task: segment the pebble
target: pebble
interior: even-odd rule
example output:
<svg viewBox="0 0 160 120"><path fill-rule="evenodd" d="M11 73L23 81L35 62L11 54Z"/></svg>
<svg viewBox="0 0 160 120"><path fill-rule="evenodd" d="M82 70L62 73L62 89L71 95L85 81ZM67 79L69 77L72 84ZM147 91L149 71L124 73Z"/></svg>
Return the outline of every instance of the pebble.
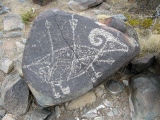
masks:
<svg viewBox="0 0 160 120"><path fill-rule="evenodd" d="M122 14L119 14L111 16L117 19L119 19L123 21L126 21L128 19Z"/></svg>
<svg viewBox="0 0 160 120"><path fill-rule="evenodd" d="M0 15L1 15L10 11L11 10L7 7L5 7L0 1Z"/></svg>
<svg viewBox="0 0 160 120"><path fill-rule="evenodd" d="M109 111L111 112L107 112L107 114L109 117L113 117L114 115L113 111Z"/></svg>
<svg viewBox="0 0 160 120"><path fill-rule="evenodd" d="M109 92L114 95L116 95L122 92L123 91L125 86L123 86L125 85L116 80L110 80L110 81L106 83L106 87Z"/></svg>
<svg viewBox="0 0 160 120"><path fill-rule="evenodd" d="M22 53L24 50L25 45L19 42L14 43L16 44L17 50L19 53Z"/></svg>
<svg viewBox="0 0 160 120"><path fill-rule="evenodd" d="M0 109L0 116L3 117L5 116L6 112L6 110L4 109Z"/></svg>
<svg viewBox="0 0 160 120"><path fill-rule="evenodd" d="M56 118L58 119L60 117L61 111L59 106L56 106L55 109Z"/></svg>
<svg viewBox="0 0 160 120"><path fill-rule="evenodd" d="M113 103L112 103L106 99L106 100L103 101L103 104L108 107L112 107L113 105Z"/></svg>
<svg viewBox="0 0 160 120"><path fill-rule="evenodd" d="M23 33L22 32L14 31L15 32L11 32L3 34L3 37L7 38L11 38L22 37L23 35Z"/></svg>
<svg viewBox="0 0 160 120"><path fill-rule="evenodd" d="M12 114L7 114L1 119L4 120L15 120Z"/></svg>
<svg viewBox="0 0 160 120"><path fill-rule="evenodd" d="M0 70L1 70L5 73L9 73L12 69L14 66L13 62L9 59L8 58L4 58L2 61L0 68Z"/></svg>

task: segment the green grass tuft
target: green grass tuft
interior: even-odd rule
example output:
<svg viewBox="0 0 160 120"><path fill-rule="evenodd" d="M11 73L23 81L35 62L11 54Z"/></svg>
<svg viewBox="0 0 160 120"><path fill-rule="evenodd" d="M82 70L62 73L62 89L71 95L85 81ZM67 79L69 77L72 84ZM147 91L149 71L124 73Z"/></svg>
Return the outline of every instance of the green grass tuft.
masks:
<svg viewBox="0 0 160 120"><path fill-rule="evenodd" d="M28 23L32 22L35 18L36 16L35 11L34 13L32 9L28 11L25 11L25 12L21 14L22 20L25 24Z"/></svg>

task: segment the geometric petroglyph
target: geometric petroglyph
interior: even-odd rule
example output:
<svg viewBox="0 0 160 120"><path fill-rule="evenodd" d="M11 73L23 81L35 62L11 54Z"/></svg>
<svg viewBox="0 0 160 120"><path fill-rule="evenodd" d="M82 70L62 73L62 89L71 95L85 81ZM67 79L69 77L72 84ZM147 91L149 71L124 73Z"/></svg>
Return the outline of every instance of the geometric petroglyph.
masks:
<svg viewBox="0 0 160 120"><path fill-rule="evenodd" d="M91 79L92 82L95 82L96 79L102 76L102 71L96 71L93 64L96 62L99 63L107 63L108 65L112 65L115 61L112 57L108 57L108 59L100 59L104 54L108 53L117 52L117 51L122 52L128 52L128 46L120 41L118 38L119 37L119 33L117 33L117 37L115 37L109 32L103 29L97 28L93 28L95 29L91 30L88 36L88 39L90 43L90 46L87 46L79 44L75 38L75 31L78 24L78 19L75 19L73 14L70 20L69 21L71 29L72 29L73 45L55 50L54 49L54 41L52 38L50 30L51 24L49 20L46 20L44 24L46 28L48 37L49 37L49 41L51 46L50 49L51 52L42 58L37 61L37 62L26 65L23 65L23 69L27 69L31 71L36 75L40 77L46 83L52 87L53 95L56 99L57 98L61 97L60 93L56 91L55 87L59 87L64 95L70 93L70 87L66 85L64 87L63 85L63 81L69 81L82 75L88 72L88 70L93 70L91 71L94 73L94 77L93 75L91 76L88 74ZM95 48L97 47L102 47L99 49ZM52 78L56 78L53 82ZM83 70L82 66L84 66ZM32 69L34 66L34 70ZM74 49L69 49L72 48Z"/></svg>

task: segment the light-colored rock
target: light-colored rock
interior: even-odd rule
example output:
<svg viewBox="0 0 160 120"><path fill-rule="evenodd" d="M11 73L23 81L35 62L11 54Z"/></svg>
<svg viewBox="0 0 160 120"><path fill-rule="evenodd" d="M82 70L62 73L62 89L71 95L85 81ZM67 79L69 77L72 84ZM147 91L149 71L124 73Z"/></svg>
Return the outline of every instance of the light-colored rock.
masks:
<svg viewBox="0 0 160 120"><path fill-rule="evenodd" d="M118 109L117 108L113 108L113 113L114 115L118 115Z"/></svg>
<svg viewBox="0 0 160 120"><path fill-rule="evenodd" d="M100 9L110 10L111 6L105 2L103 2L100 7Z"/></svg>
<svg viewBox="0 0 160 120"><path fill-rule="evenodd" d="M6 113L6 110L4 109L0 109L0 117L4 117Z"/></svg>
<svg viewBox="0 0 160 120"><path fill-rule="evenodd" d="M108 113L107 111L107 115L110 117L113 117L114 115L113 111L109 111Z"/></svg>
<svg viewBox="0 0 160 120"><path fill-rule="evenodd" d="M97 114L97 110L95 109L93 109L89 111L85 114L81 116L84 118L90 119L98 116Z"/></svg>
<svg viewBox="0 0 160 120"><path fill-rule="evenodd" d="M3 27L4 31L20 30L23 30L24 28L24 24L23 24L21 16L20 16L16 14L10 14L6 16L3 18Z"/></svg>
<svg viewBox="0 0 160 120"><path fill-rule="evenodd" d="M18 61L21 62L22 62L23 54L20 54L17 58Z"/></svg>
<svg viewBox="0 0 160 120"><path fill-rule="evenodd" d="M9 59L8 58L4 58L2 61L0 68L0 71L1 69L4 73L8 73L13 69L14 65L13 62Z"/></svg>
<svg viewBox="0 0 160 120"><path fill-rule="evenodd" d="M107 107L112 107L113 105L113 103L106 99L103 101L103 104Z"/></svg>
<svg viewBox="0 0 160 120"><path fill-rule="evenodd" d="M12 114L7 114L1 119L4 120L15 120Z"/></svg>
<svg viewBox="0 0 160 120"><path fill-rule="evenodd" d="M91 7L95 6L103 2L103 0L71 0L68 4L68 5L72 10L77 11L82 11L86 10Z"/></svg>
<svg viewBox="0 0 160 120"><path fill-rule="evenodd" d="M25 45L19 42L14 43L16 44L17 50L19 53L22 53L24 50Z"/></svg>
<svg viewBox="0 0 160 120"><path fill-rule="evenodd" d="M1 60L4 56L4 50L2 49L0 49L0 58Z"/></svg>
<svg viewBox="0 0 160 120"><path fill-rule="evenodd" d="M98 98L102 96L104 93L104 89L105 91L104 85L99 85L101 86L96 87L94 91L94 92Z"/></svg>
<svg viewBox="0 0 160 120"><path fill-rule="evenodd" d="M66 108L68 110L72 110L78 108L83 107L87 104L88 104L92 103L96 101L96 97L94 93L93 92L89 92L84 95L76 99L72 100Z"/></svg>
<svg viewBox="0 0 160 120"><path fill-rule="evenodd" d="M22 67L22 63L21 62L17 62L16 64L16 68L15 68L21 77L22 75L23 77Z"/></svg>
<svg viewBox="0 0 160 120"><path fill-rule="evenodd" d="M55 114L57 119L60 117L61 111L59 106L56 106L55 109Z"/></svg>
<svg viewBox="0 0 160 120"><path fill-rule="evenodd" d="M105 120L104 117L100 116L101 117L95 117L94 120Z"/></svg>

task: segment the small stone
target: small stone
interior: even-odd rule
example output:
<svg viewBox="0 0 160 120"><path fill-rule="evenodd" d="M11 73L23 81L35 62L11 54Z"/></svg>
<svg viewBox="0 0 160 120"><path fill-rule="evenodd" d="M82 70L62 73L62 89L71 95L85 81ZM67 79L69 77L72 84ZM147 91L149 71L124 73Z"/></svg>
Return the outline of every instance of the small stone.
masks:
<svg viewBox="0 0 160 120"><path fill-rule="evenodd" d="M114 115L118 115L118 109L117 108L113 108L113 113Z"/></svg>
<svg viewBox="0 0 160 120"><path fill-rule="evenodd" d="M25 44L27 40L28 39L22 39L23 44Z"/></svg>
<svg viewBox="0 0 160 120"><path fill-rule="evenodd" d="M102 96L104 93L103 89L99 86L95 88L94 92L98 98Z"/></svg>
<svg viewBox="0 0 160 120"><path fill-rule="evenodd" d="M1 15L10 11L11 10L7 7L5 7L0 1L0 15Z"/></svg>
<svg viewBox="0 0 160 120"><path fill-rule="evenodd" d="M17 0L22 3L26 1L27 0Z"/></svg>
<svg viewBox="0 0 160 120"><path fill-rule="evenodd" d="M107 112L107 114L109 117L113 117L114 115L113 111L109 111L111 112Z"/></svg>
<svg viewBox="0 0 160 120"><path fill-rule="evenodd" d="M45 120L56 120L56 116L54 111L52 111Z"/></svg>
<svg viewBox="0 0 160 120"><path fill-rule="evenodd" d="M123 84L126 86L128 86L129 82L128 84L128 80L123 80Z"/></svg>
<svg viewBox="0 0 160 120"><path fill-rule="evenodd" d="M0 31L0 38L4 37L3 36L3 32Z"/></svg>
<svg viewBox="0 0 160 120"><path fill-rule="evenodd" d="M13 62L9 59L8 58L4 58L2 61L0 68L0 71L1 69L4 73L8 73L13 69L14 65Z"/></svg>
<svg viewBox="0 0 160 120"><path fill-rule="evenodd" d="M3 117L5 116L6 112L6 110L4 109L0 109L0 116Z"/></svg>
<svg viewBox="0 0 160 120"><path fill-rule="evenodd" d="M16 68L15 68L18 72L20 76L23 76L22 67L22 63L21 62L17 62L16 64Z"/></svg>
<svg viewBox="0 0 160 120"><path fill-rule="evenodd" d="M0 49L0 58L1 60L4 56L4 50L2 49Z"/></svg>
<svg viewBox="0 0 160 120"><path fill-rule="evenodd" d="M1 119L4 120L15 120L12 114L7 114Z"/></svg>
<svg viewBox="0 0 160 120"><path fill-rule="evenodd" d="M42 6L49 4L52 0L33 0L33 2Z"/></svg>
<svg viewBox="0 0 160 120"><path fill-rule="evenodd" d="M100 9L110 10L111 6L105 2L103 2L100 7Z"/></svg>
<svg viewBox="0 0 160 120"><path fill-rule="evenodd" d="M23 30L24 28L24 24L23 24L21 16L16 14L12 14L5 16L3 19L3 27L4 31L8 31L19 30Z"/></svg>
<svg viewBox="0 0 160 120"><path fill-rule="evenodd" d="M65 106L66 108L69 104L69 102L65 102Z"/></svg>
<svg viewBox="0 0 160 120"><path fill-rule="evenodd" d="M0 41L0 45L3 45L3 40L1 39Z"/></svg>
<svg viewBox="0 0 160 120"><path fill-rule="evenodd" d="M84 0L86 1L82 0L70 0L70 2L68 4L69 8L73 10L74 11L82 11L86 10L91 7L95 6L103 2L103 0Z"/></svg>
<svg viewBox="0 0 160 120"><path fill-rule="evenodd" d="M95 117L94 120L105 120L104 117L100 116L101 117Z"/></svg>
<svg viewBox="0 0 160 120"><path fill-rule="evenodd" d="M109 101L107 99L103 101L103 104L108 107L112 107L113 105L113 103Z"/></svg>
<svg viewBox="0 0 160 120"><path fill-rule="evenodd" d="M16 42L17 51L20 53L23 53L25 45L19 42Z"/></svg>
<svg viewBox="0 0 160 120"><path fill-rule="evenodd" d="M56 118L58 119L60 117L61 111L59 106L56 106L55 109Z"/></svg>
<svg viewBox="0 0 160 120"><path fill-rule="evenodd" d="M120 20L125 21L128 19L122 14L118 14L116 15L111 16L113 17Z"/></svg>
<svg viewBox="0 0 160 120"><path fill-rule="evenodd" d="M106 87L109 92L114 95L121 93L124 89L124 84L123 84L118 81L114 80L110 80L110 81L106 83Z"/></svg>
<svg viewBox="0 0 160 120"><path fill-rule="evenodd" d="M22 62L22 60L23 54L20 54L17 58L18 61L21 62Z"/></svg>
<svg viewBox="0 0 160 120"><path fill-rule="evenodd" d="M93 118L99 115L97 115L97 110L95 109L93 109L89 111L85 114L81 116L84 118L89 118L87 119L92 118Z"/></svg>
<svg viewBox="0 0 160 120"><path fill-rule="evenodd" d="M96 101L96 97L94 93L93 92L89 92L84 95L76 99L72 100L69 104L70 105L65 108L68 110L72 110L78 108L83 107L88 104L90 104Z"/></svg>
<svg viewBox="0 0 160 120"><path fill-rule="evenodd" d="M15 75L11 74L7 76L2 83L1 90L1 95L3 102L4 105L3 106L7 111L7 112L11 113L15 115L21 115L25 114L28 108L29 91L28 88L27 84L22 80L20 76L17 74Z"/></svg>
<svg viewBox="0 0 160 120"><path fill-rule="evenodd" d="M23 33L22 32L14 31L16 32L11 32L3 34L3 37L7 38L11 38L22 37L23 35Z"/></svg>
<svg viewBox="0 0 160 120"><path fill-rule="evenodd" d="M47 110L43 109L39 109L37 110L33 110L29 112L25 115L24 120L46 120L47 117L51 112Z"/></svg>
<svg viewBox="0 0 160 120"><path fill-rule="evenodd" d="M132 66L131 70L133 71L131 72L138 73L139 73L147 69L152 66L155 60L155 55L153 54L149 54L151 55L148 55L144 57L137 59L136 59L131 62Z"/></svg>

